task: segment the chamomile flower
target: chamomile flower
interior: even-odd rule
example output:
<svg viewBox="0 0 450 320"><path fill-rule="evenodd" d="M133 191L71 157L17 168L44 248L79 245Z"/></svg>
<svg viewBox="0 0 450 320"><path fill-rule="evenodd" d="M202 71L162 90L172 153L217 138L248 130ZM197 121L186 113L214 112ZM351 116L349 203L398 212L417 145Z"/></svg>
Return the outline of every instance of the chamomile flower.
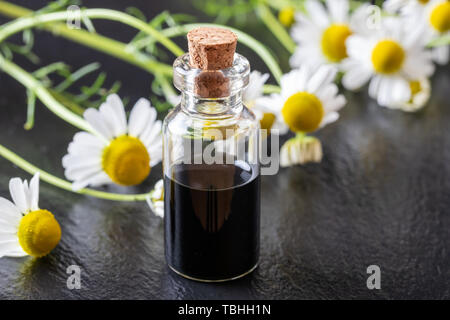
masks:
<svg viewBox="0 0 450 320"><path fill-rule="evenodd" d="M303 164L309 162L320 162L322 158L322 147L320 141L314 137L306 136L306 133L312 132L326 125L335 121L339 118L338 112L346 103L344 96L338 94L338 88L333 82L337 72L335 67L328 65L323 65L314 71L306 65L298 69L296 69L284 75L281 80L281 94L273 94L269 97L261 99L260 103L264 104L271 108L276 117L283 121L284 129L281 133L284 133L290 130L297 133L296 137L290 139L282 146L280 154L280 164L283 166L288 166L296 164Z"/></svg>
<svg viewBox="0 0 450 320"><path fill-rule="evenodd" d="M119 97L114 94L107 97L106 102L102 104L98 110L92 108L85 111L84 117L96 131L100 133L101 137L85 132L76 133L73 140L69 145L67 155L63 157L62 162L66 177L73 182L73 187L76 191L89 185L94 186L112 183L127 186L139 184L149 175L151 168L161 161L162 155L161 121L156 121L157 113L148 100L141 98L135 105L130 114L128 125L123 104Z"/></svg>
<svg viewBox="0 0 450 320"><path fill-rule="evenodd" d="M39 208L38 204L39 194L39 175L37 172L28 184L27 180L23 181L19 178L14 178L10 180L9 186L12 202L4 198L0 198L0 256L20 257L28 255L39 257L45 256L53 250L59 242L61 237L61 230L58 223L50 211Z"/></svg>
<svg viewBox="0 0 450 320"><path fill-rule="evenodd" d="M427 42L432 40L438 37L448 35L450 32L450 1L446 0L389 0L384 3L384 8L388 11L393 13L398 12L404 17L406 18L405 23L411 28L416 28L418 24L422 23L426 27L427 33L425 38ZM450 45L445 45L432 48L432 54L433 60L440 64L444 64L448 63L450 56Z"/></svg>
<svg viewBox="0 0 450 320"><path fill-rule="evenodd" d="M154 189L151 193L149 197L147 198L147 202L150 208L154 213L156 215L162 218L164 217L164 186L163 181L161 178L155 185Z"/></svg>
<svg viewBox="0 0 450 320"><path fill-rule="evenodd" d="M431 86L430 81L426 78L424 78L419 80L409 81L411 96L410 100L405 102L393 103L386 107L394 109L399 109L406 112L414 112L419 110L423 108L429 100L431 92Z"/></svg>
<svg viewBox="0 0 450 320"><path fill-rule="evenodd" d="M367 31L366 21L367 13L367 5L361 5L353 14L349 14L349 0L326 0L326 8L318 0L307 0L305 3L306 14L300 12L296 14L295 18L296 22L291 31L291 35L294 41L298 43L298 47L290 59L291 66L295 68L305 64L315 68L323 64L338 64L347 57L346 39L356 31L360 32Z"/></svg>
<svg viewBox="0 0 450 320"><path fill-rule="evenodd" d="M337 68L327 65L320 66L316 71L305 65L299 69L295 69L281 77L281 93L259 99L259 103L270 109L275 116L282 121L281 134L285 133L290 129L294 132L312 132L326 125L335 121L339 118L338 112L346 103L344 96L338 94L338 88L333 82L337 72Z"/></svg>
<svg viewBox="0 0 450 320"><path fill-rule="evenodd" d="M431 53L425 50L422 41L424 29L419 26L414 29L407 29L401 18L386 18L378 30L373 32L370 36L352 35L346 40L349 57L342 62L342 68L346 72L342 80L343 85L348 89L353 90L359 89L370 80L369 95L377 100L380 105L387 106L409 101L411 96L409 81L429 77L434 71L434 66L431 60Z"/></svg>

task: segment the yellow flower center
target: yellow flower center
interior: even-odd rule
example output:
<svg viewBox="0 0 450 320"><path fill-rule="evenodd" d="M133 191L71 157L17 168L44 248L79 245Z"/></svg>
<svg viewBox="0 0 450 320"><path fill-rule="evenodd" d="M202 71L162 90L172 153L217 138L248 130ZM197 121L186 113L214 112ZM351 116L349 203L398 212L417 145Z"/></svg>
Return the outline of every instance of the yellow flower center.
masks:
<svg viewBox="0 0 450 320"><path fill-rule="evenodd" d="M411 94L411 96L413 96L420 92L422 89L421 85L419 81L410 81L409 83Z"/></svg>
<svg viewBox="0 0 450 320"><path fill-rule="evenodd" d="M282 113L284 120L291 130L295 132L312 132L319 128L319 127L324 115L324 110L321 101L313 94L306 92L298 92L287 99L282 109Z"/></svg>
<svg viewBox="0 0 450 320"><path fill-rule="evenodd" d="M289 27L294 23L295 19L295 9L292 7L285 7L280 11L278 16L279 20L284 26Z"/></svg>
<svg viewBox="0 0 450 320"><path fill-rule="evenodd" d="M422 4L426 4L430 1L428 0L417 0L420 1L418 2Z"/></svg>
<svg viewBox="0 0 450 320"><path fill-rule="evenodd" d="M396 72L400 70L402 66L405 59L405 52L403 48L396 42L392 40L383 40L378 43L373 50L371 58L373 66L376 72L384 74L391 74Z"/></svg>
<svg viewBox="0 0 450 320"><path fill-rule="evenodd" d="M438 32L443 33L444 33L450 30L450 2L446 1L436 6L432 11L429 18L430 22L430 23Z"/></svg>
<svg viewBox="0 0 450 320"><path fill-rule="evenodd" d="M338 62L347 57L347 53L346 46L345 42L348 36L349 36L353 33L348 26L344 24L332 24L324 31L322 36L321 43L322 50L325 56L332 62Z"/></svg>
<svg viewBox="0 0 450 320"><path fill-rule="evenodd" d="M127 135L123 135L113 140L110 144L103 152L102 165L104 170L108 175L112 181L120 185L129 186L141 183L150 174L150 157L146 148L139 139Z"/></svg>
<svg viewBox="0 0 450 320"><path fill-rule="evenodd" d="M46 255L52 251L60 241L61 235L61 231L59 223L57 222L52 213L46 210L36 210L38 211L33 211L25 215L21 220L19 227L18 234L19 242L24 251L28 254L35 257L41 257Z"/></svg>

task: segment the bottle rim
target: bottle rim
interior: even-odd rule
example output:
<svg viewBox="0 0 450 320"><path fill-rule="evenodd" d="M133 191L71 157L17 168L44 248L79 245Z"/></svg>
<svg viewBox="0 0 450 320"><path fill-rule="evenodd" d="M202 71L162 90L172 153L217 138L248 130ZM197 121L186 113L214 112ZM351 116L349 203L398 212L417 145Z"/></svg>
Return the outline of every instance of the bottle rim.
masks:
<svg viewBox="0 0 450 320"><path fill-rule="evenodd" d="M214 72L215 73L220 73L224 79L227 79L228 85L228 89L225 95L216 99L221 99L235 95L246 88L249 84L250 68L250 63L245 57L237 53L234 54L233 65L229 68L218 70L204 70L192 67L190 63L190 59L189 52L175 59L173 66L174 75L173 80L174 86L180 91L184 93L191 94L197 98L202 99L202 98L211 99L210 97L205 97L199 96L196 92L196 82L199 77L208 73Z"/></svg>

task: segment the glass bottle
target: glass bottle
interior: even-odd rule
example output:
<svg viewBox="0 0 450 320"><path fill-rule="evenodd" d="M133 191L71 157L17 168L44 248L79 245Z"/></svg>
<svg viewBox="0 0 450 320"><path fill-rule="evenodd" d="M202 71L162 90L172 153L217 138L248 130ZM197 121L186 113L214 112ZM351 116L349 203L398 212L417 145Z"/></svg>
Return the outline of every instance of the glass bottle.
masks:
<svg viewBox="0 0 450 320"><path fill-rule="evenodd" d="M163 160L165 200L165 250L167 263L172 270L185 277L201 281L226 281L244 276L256 268L259 256L260 204L259 123L252 112L242 104L242 93L248 84L250 69L248 59L231 51L230 66L220 69L207 70L198 68L192 61L193 49L190 43L190 53L177 58L174 64L174 84L181 92L181 103L165 117L163 128L164 153ZM214 35L216 28L201 28L203 32Z"/></svg>

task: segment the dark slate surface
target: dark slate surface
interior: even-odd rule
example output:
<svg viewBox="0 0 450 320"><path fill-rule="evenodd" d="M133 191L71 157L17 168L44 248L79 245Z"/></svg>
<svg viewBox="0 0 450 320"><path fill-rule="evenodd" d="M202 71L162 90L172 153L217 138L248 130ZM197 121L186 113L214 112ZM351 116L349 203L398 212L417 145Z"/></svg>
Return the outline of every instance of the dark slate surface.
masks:
<svg viewBox="0 0 450 320"><path fill-rule="evenodd" d="M450 107L448 93L450 86L450 67L444 67L433 77L433 96L427 108L417 114L406 114L381 108L364 93L348 94L349 104L342 112L342 120L317 133L323 142L325 155L323 163L284 169L276 176L264 177L262 181L262 207L261 258L260 267L251 275L236 281L220 284L202 284L181 278L169 271L164 262L163 235L163 221L151 213L145 203L119 203L94 199L63 191L45 183L41 184L40 206L51 210L60 222L63 233L61 244L48 256L40 260L0 258L0 299L80 299L245 299L450 298L450 211ZM37 108L36 127L30 131L22 130L25 119L25 97L23 87L4 74L0 72L0 142L28 160L46 170L62 176L60 161L76 129L58 119L40 104ZM121 62L43 33L39 35L36 51L47 64L62 58L76 67L94 61L101 61L112 80L119 79L125 83L121 93L134 101L148 93L151 78L142 71ZM8 182L12 176L31 177L6 161L0 158L0 196L9 197ZM379 265L382 273L381 290L368 290L366 286L366 267L372 264ZM68 290L66 268L74 263L82 268L82 290ZM161 175L161 166L153 169L150 179L138 188L125 189L110 187L104 190L119 192L146 192ZM108 24L98 24L106 31L127 39L133 31ZM142 1L135 1L135 5L145 10L150 16L161 9ZM90 7L107 6L123 10L119 2L90 1ZM170 2L169 6L175 11L185 10ZM19 59L22 66L31 67ZM28 1L16 1L22 5Z"/></svg>

